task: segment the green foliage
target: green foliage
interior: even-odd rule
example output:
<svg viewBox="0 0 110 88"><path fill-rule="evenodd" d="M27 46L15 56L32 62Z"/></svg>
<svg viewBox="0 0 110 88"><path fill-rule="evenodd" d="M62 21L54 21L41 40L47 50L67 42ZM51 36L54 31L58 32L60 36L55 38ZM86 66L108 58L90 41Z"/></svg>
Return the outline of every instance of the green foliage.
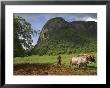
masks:
<svg viewBox="0 0 110 88"><path fill-rule="evenodd" d="M33 31L31 27L31 24L26 21L26 20L21 17L17 16L14 16L14 57L20 56L24 56L32 54L30 53L30 49L31 50L33 46L32 45L32 35Z"/></svg>
<svg viewBox="0 0 110 88"><path fill-rule="evenodd" d="M33 51L33 54L38 55L53 55L66 54L83 53L96 52L97 50L97 23L92 21L89 22L83 21L70 22L70 23L65 21L63 18L57 17L56 18L50 19L44 26L42 32L41 32L39 37L38 44L36 45L32 51ZM44 34L46 34L45 38L44 35Z"/></svg>
<svg viewBox="0 0 110 88"><path fill-rule="evenodd" d="M52 42L47 43L49 44L44 46L42 45L38 45L40 46L33 49L33 54L37 55L35 54L40 55L52 55L67 54L82 53L96 52L97 50L96 41L95 43L91 41L92 42L86 42L85 44L79 43L81 44L75 44L71 42L72 43L67 43L66 41L65 43L59 42L59 44L57 40L57 44L56 44L55 40L52 44Z"/></svg>

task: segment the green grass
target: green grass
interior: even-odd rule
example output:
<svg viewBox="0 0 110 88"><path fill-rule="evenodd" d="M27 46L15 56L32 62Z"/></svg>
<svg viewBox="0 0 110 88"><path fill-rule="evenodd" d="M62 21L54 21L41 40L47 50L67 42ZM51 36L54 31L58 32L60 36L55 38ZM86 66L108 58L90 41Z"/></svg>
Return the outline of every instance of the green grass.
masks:
<svg viewBox="0 0 110 88"><path fill-rule="evenodd" d="M14 58L14 64L27 64L25 63L32 64L56 64L57 59L55 59L59 56L58 55L54 56L44 55L45 56L31 55L33 56L23 57L18 57ZM68 67L66 68L70 67L70 63L69 63L71 58L74 56L78 55L76 54L73 55L73 54L68 55L64 54L65 55L61 55L62 61L62 66L64 67ZM97 64L95 63L93 63L87 66L91 69L97 70L95 69L97 69ZM96 54L95 53L91 53L94 54L96 57Z"/></svg>
<svg viewBox="0 0 110 88"><path fill-rule="evenodd" d="M25 57L18 57L14 58L14 64L18 64L31 63L29 64L42 63L42 64L45 63L49 63L53 64L57 62L55 61L58 59L55 59L59 56L55 56L43 55L45 56L32 55L33 56ZM65 64L69 64L67 63L73 55L61 55L62 59L62 63Z"/></svg>

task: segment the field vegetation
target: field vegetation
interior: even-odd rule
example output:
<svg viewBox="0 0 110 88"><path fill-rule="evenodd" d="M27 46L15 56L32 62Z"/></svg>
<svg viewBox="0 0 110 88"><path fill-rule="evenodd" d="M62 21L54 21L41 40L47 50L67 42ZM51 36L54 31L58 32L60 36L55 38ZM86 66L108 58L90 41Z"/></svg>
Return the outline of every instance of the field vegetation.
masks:
<svg viewBox="0 0 110 88"><path fill-rule="evenodd" d="M68 55L64 54L65 55L61 55L62 63L61 61L61 66L58 66L57 63L57 59L58 55L53 56L52 54L51 56L47 55L40 56L38 55L34 55L27 57L18 57L14 58L14 74L17 75L46 75L46 72L49 76L49 74L52 75L68 75L66 74L71 75L96 75L97 71L96 73L97 69L97 64L95 63L89 64L87 69L80 69L76 66L71 66L70 63L70 59L73 57L79 55L77 54L72 54ZM94 55L96 56L95 53Z"/></svg>

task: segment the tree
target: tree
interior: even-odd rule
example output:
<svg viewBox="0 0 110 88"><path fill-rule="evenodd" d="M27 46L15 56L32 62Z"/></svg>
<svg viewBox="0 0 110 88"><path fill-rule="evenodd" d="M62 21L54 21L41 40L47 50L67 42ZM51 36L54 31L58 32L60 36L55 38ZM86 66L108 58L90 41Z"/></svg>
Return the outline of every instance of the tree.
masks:
<svg viewBox="0 0 110 88"><path fill-rule="evenodd" d="M23 56L29 53L26 52L30 52L33 46L32 45L32 41L33 43L32 39L33 29L31 28L31 24L29 23L23 18L19 16L14 16L14 54L15 58L17 56Z"/></svg>

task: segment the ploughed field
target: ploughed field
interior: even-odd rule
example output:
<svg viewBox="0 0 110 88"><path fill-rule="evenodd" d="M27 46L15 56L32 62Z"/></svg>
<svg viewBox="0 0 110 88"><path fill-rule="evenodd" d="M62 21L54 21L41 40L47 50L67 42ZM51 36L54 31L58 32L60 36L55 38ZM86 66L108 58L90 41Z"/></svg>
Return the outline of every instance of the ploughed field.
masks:
<svg viewBox="0 0 110 88"><path fill-rule="evenodd" d="M62 64L63 65L59 66L56 64L57 60L57 57L59 56L50 56L46 55L42 56L35 55L26 57L18 57L14 58L14 75L97 75L97 65L96 63L92 63L88 65L87 69L83 68L79 68L76 66L70 66L70 59L74 56L76 56L72 54L70 55L61 55L62 60ZM96 58L96 55L95 56Z"/></svg>

